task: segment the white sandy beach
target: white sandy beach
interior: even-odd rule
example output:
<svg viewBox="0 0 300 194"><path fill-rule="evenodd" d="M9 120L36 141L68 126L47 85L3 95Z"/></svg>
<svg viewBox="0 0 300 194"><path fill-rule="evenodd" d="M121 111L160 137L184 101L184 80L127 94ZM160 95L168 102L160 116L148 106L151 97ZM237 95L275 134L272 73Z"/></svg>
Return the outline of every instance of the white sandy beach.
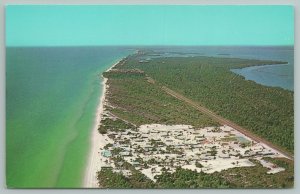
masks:
<svg viewBox="0 0 300 194"><path fill-rule="evenodd" d="M91 143L87 166L84 177L83 183L83 187L86 188L98 188L97 176L97 172L101 170L101 166L103 166L102 157L100 153L100 148L102 148L108 143L109 137L108 139L106 135L103 135L98 132L98 128L103 115L105 102L105 96L107 89L107 78L103 78L102 84L101 84L103 88L102 93L100 97L100 101L96 112L96 116L94 126L91 133L91 140L90 138ZM119 61L110 67L107 71L109 71L116 65L121 61Z"/></svg>

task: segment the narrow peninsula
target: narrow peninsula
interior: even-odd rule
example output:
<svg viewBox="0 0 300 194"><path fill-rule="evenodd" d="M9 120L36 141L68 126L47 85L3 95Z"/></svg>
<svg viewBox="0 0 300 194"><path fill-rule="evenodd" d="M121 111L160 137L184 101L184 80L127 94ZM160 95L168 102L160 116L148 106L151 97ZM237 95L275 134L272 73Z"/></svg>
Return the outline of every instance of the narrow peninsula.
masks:
<svg viewBox="0 0 300 194"><path fill-rule="evenodd" d="M285 64L283 61L260 60L233 58L223 58L227 54L222 54L218 57L195 56L177 57L162 57L161 53L148 50L138 50L137 52L124 58L103 74L104 80L104 88L92 137L92 149L84 184L88 187L113 188L289 188L294 186L294 161L293 157L294 149L294 115L293 92L276 87L267 87L245 79L230 70L234 69L260 65Z"/></svg>

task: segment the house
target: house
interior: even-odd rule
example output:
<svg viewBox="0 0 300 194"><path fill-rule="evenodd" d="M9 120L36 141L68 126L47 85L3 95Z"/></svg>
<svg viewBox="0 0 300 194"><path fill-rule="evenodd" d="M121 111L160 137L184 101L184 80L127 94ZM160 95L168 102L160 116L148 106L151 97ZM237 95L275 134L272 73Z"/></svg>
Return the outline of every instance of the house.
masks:
<svg viewBox="0 0 300 194"><path fill-rule="evenodd" d="M112 156L111 151L107 150L105 150L101 152L101 155L108 158Z"/></svg>
<svg viewBox="0 0 300 194"><path fill-rule="evenodd" d="M104 165L106 166L102 166L101 169L101 170L104 169L112 169L112 167L108 165Z"/></svg>
<svg viewBox="0 0 300 194"><path fill-rule="evenodd" d="M134 166L139 166L141 164L137 161L133 161L132 164Z"/></svg>
<svg viewBox="0 0 300 194"><path fill-rule="evenodd" d="M118 153L122 156L130 156L130 152L126 151L124 152L123 152Z"/></svg>

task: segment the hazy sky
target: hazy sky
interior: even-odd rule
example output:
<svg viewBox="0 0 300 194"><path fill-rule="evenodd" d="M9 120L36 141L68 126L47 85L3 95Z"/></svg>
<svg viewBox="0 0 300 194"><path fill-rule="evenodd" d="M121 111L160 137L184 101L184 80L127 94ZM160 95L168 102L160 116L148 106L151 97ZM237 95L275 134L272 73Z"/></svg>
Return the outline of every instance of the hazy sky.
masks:
<svg viewBox="0 0 300 194"><path fill-rule="evenodd" d="M107 6L53 6L11 5L6 7L6 46L47 46L70 45L294 45L294 12L292 6L164 6L160 5L154 6L117 6L113 5Z"/></svg>

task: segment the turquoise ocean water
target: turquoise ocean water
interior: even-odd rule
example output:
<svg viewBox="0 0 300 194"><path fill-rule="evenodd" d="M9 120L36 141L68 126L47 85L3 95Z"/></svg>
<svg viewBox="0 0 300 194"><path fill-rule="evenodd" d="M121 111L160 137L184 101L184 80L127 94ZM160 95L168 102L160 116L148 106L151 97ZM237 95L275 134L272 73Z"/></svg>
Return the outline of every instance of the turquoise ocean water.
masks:
<svg viewBox="0 0 300 194"><path fill-rule="evenodd" d="M87 160L89 146L90 134L95 118L95 113L101 92L101 79L99 75L120 59L129 54L133 50L117 47L61 47L53 48L7 48L6 79L6 168L7 187L80 187Z"/></svg>

